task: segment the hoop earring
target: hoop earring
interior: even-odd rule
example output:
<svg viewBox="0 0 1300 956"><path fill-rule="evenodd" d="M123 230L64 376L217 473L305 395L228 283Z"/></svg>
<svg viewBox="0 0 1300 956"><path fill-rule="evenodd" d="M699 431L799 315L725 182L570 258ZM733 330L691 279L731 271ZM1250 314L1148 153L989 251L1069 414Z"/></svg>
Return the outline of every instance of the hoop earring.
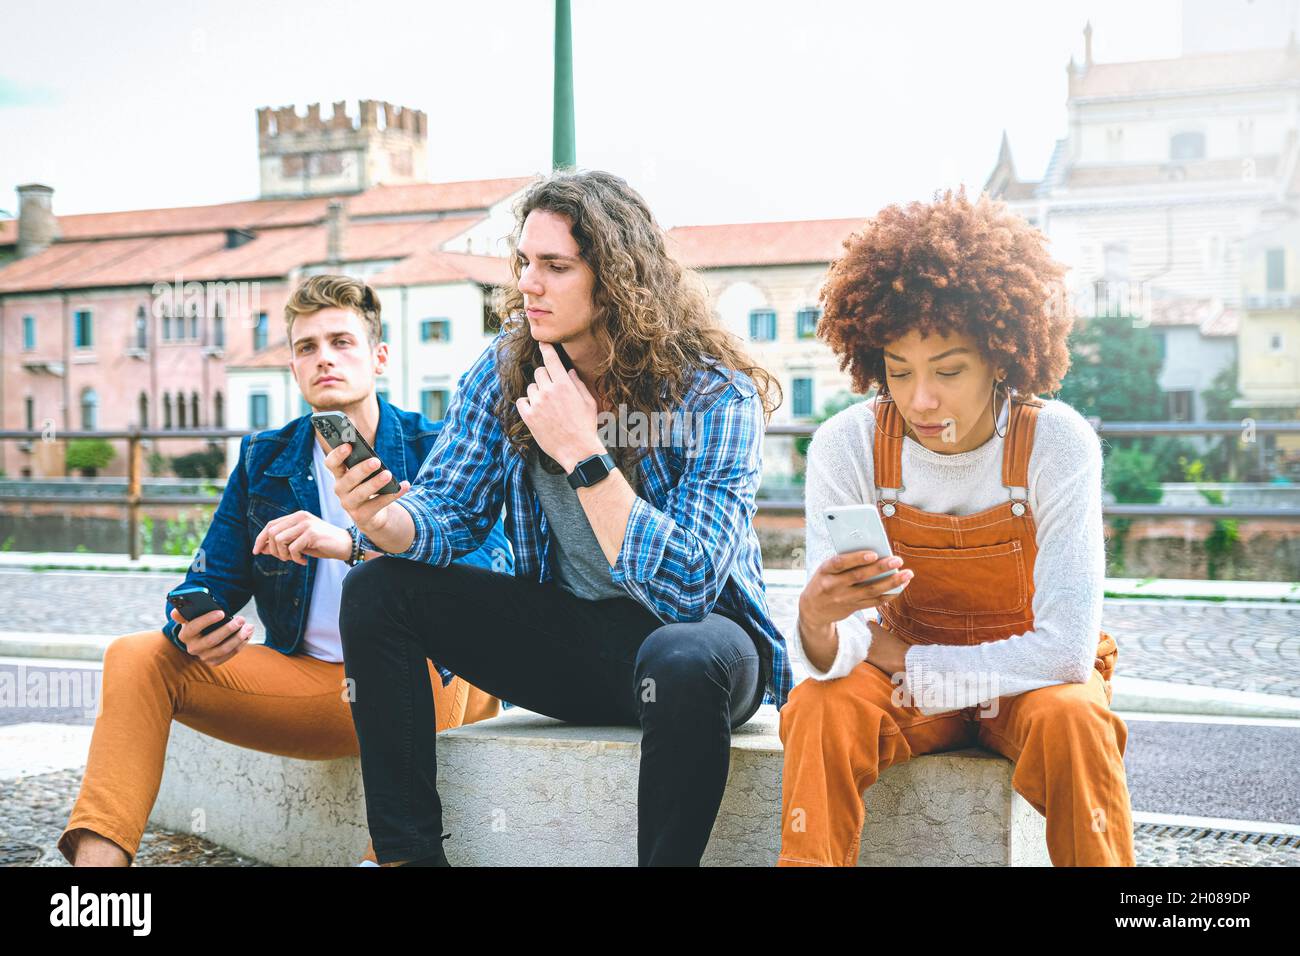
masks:
<svg viewBox="0 0 1300 956"><path fill-rule="evenodd" d="M897 435L891 435L882 429L880 425L880 416L875 414L874 419L875 428L878 434L883 435L888 438L894 438L901 439L906 437L906 425L904 422L904 433ZM881 385L877 397L878 401L890 403L894 403L893 399L884 385Z"/></svg>
<svg viewBox="0 0 1300 956"><path fill-rule="evenodd" d="M991 398L991 402L994 420L995 431L995 435L1000 438L1005 438L1006 432L1005 430L999 433L997 429L997 422L999 415L999 411L997 407L997 400L998 386L1005 383L1005 379L1000 380L995 380ZM1004 402L1009 404L1010 398L1009 388L1003 391ZM1010 415L1008 410L1008 424Z"/></svg>

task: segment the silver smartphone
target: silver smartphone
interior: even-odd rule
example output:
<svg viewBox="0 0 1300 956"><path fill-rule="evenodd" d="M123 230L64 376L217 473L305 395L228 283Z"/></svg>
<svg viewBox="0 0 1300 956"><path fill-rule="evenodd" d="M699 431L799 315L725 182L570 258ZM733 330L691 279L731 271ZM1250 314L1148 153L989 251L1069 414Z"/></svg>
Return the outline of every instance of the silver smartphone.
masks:
<svg viewBox="0 0 1300 956"><path fill-rule="evenodd" d="M894 556L882 522L874 505L855 505L828 508L823 512L832 542L838 554L868 551L874 552L879 559ZM862 583L867 584L886 579L898 572L894 570L868 579ZM883 593L896 594L904 590L901 585Z"/></svg>
<svg viewBox="0 0 1300 956"><path fill-rule="evenodd" d="M366 460L378 457L372 447L359 433L345 414L335 411L313 412L312 424L332 450L345 443L351 444L352 449L345 463L349 469ZM399 483L394 476L386 485L379 490L378 494L395 494L401 491ZM386 469L382 461L376 472Z"/></svg>

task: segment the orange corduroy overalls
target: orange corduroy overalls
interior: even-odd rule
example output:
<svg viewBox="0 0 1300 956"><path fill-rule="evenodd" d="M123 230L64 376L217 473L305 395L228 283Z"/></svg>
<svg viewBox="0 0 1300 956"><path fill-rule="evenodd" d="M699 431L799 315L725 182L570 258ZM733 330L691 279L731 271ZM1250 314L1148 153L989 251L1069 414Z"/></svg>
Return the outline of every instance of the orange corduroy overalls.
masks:
<svg viewBox="0 0 1300 956"><path fill-rule="evenodd" d="M980 744L1015 761L1012 787L1046 818L1047 849L1054 865L1134 865L1131 809L1123 760L1128 728L1109 708L1116 644L1101 631L1095 669L1087 682L1058 684L994 700L992 706L925 715L898 694L888 675L864 660L842 679L801 681L781 711L780 734L784 749L782 843L779 865L855 865L865 814L862 796L885 768L918 755ZM925 512L899 502L904 421L892 399L877 401L874 461L878 506L892 549L915 574L907 588L879 609L883 626L910 644L970 645L1005 639L1032 629L1036 528L1028 503L1028 468L1040 399L1014 397L1003 452L1003 481L1010 500L966 517Z"/></svg>

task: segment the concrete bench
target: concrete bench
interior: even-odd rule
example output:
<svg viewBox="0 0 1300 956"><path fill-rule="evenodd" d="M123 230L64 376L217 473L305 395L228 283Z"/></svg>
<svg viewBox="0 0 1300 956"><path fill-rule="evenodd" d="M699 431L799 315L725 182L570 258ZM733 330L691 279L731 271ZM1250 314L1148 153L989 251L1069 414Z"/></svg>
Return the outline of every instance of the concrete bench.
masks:
<svg viewBox="0 0 1300 956"><path fill-rule="evenodd" d="M574 726L513 708L497 718L447 732L438 737L439 771L448 853L454 864L515 866L634 865L636 861L636 786L639 756L639 729ZM162 786L151 820L157 826L200 835L240 853L277 865L349 865L359 860L367 841L359 760L303 761L258 753L209 738L174 723ZM869 791L859 865L1047 865L1044 821L1011 787L1012 763L987 751L970 749L920 757L887 770ZM775 710L768 705L733 735L731 768L725 797L703 862L707 865L771 866L779 848L782 755Z"/></svg>

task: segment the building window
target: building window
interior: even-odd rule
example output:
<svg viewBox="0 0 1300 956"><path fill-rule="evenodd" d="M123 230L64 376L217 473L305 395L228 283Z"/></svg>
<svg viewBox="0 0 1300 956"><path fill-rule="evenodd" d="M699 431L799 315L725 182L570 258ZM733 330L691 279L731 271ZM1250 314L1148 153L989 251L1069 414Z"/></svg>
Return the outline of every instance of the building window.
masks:
<svg viewBox="0 0 1300 956"><path fill-rule="evenodd" d="M815 338L816 328L821 316L821 310L817 308L806 308L799 310L796 314L796 327L797 337L801 339Z"/></svg>
<svg viewBox="0 0 1300 956"><path fill-rule="evenodd" d="M164 393L162 402L163 414L163 428L166 430L171 430L173 426L173 415L172 402L170 393Z"/></svg>
<svg viewBox="0 0 1300 956"><path fill-rule="evenodd" d="M176 397L176 424L177 428L182 430L187 428L187 404L183 393L178 393Z"/></svg>
<svg viewBox="0 0 1300 956"><path fill-rule="evenodd" d="M387 321L381 322L380 341L386 343L390 341L389 336L389 325Z"/></svg>
<svg viewBox="0 0 1300 956"><path fill-rule="evenodd" d="M85 388L81 394L81 428L86 431L95 431L98 424L97 410L99 402L97 394L93 388Z"/></svg>
<svg viewBox="0 0 1300 956"><path fill-rule="evenodd" d="M221 391L214 394L213 405L213 421L214 427L219 429L225 428L224 409L224 399Z"/></svg>
<svg viewBox="0 0 1300 956"><path fill-rule="evenodd" d="M1270 336L1270 350L1273 352L1282 352L1284 347L1284 339L1281 333L1274 332Z"/></svg>
<svg viewBox="0 0 1300 956"><path fill-rule="evenodd" d="M793 393L792 412L793 416L799 418L808 418L813 416L813 379L805 377L800 377L792 379L792 389Z"/></svg>
<svg viewBox="0 0 1300 956"><path fill-rule="evenodd" d="M776 313L772 310L752 310L749 317L750 331L750 338L755 341L774 341L776 337Z"/></svg>
<svg viewBox="0 0 1300 956"><path fill-rule="evenodd" d="M1166 392L1166 402L1167 420L1178 422L1187 422L1192 420L1193 406L1193 391L1189 389L1173 390Z"/></svg>
<svg viewBox="0 0 1300 956"><path fill-rule="evenodd" d="M198 392L193 392L191 398L191 427L196 429L201 427L200 416L200 402Z"/></svg>
<svg viewBox="0 0 1300 956"><path fill-rule="evenodd" d="M256 352L263 350L267 347L269 326L267 313L261 312L257 314L253 334L253 346Z"/></svg>
<svg viewBox="0 0 1300 956"><path fill-rule="evenodd" d="M428 419L435 422L444 418L448 399L448 391L444 389L426 389L421 391L421 412Z"/></svg>
<svg viewBox="0 0 1300 956"><path fill-rule="evenodd" d="M79 310L74 313L74 343L77 348L89 349L93 347L93 322L91 312L87 310Z"/></svg>
<svg viewBox="0 0 1300 956"><path fill-rule="evenodd" d="M1170 160L1177 161L1199 160L1205 158L1205 135L1201 132L1194 131L1177 133L1170 138Z"/></svg>
<svg viewBox="0 0 1300 956"><path fill-rule="evenodd" d="M33 396L27 396L24 403L25 419L25 427L27 431L35 431L35 404Z"/></svg>
<svg viewBox="0 0 1300 956"><path fill-rule="evenodd" d="M450 319L425 319L420 322L420 334L421 342L450 342Z"/></svg>
<svg viewBox="0 0 1300 956"><path fill-rule="evenodd" d="M26 351L33 351L36 347L36 321L34 316L30 315L23 315L23 349Z"/></svg>
<svg viewBox="0 0 1300 956"><path fill-rule="evenodd" d="M213 317L212 332L212 344L217 348L224 348L224 317L219 314Z"/></svg>
<svg viewBox="0 0 1300 956"><path fill-rule="evenodd" d="M172 336L172 318L170 314L165 313L162 318L162 339L165 341L170 341Z"/></svg>
<svg viewBox="0 0 1300 956"><path fill-rule="evenodd" d="M199 320L197 304L192 304L190 308L189 325L189 336L191 340L198 341L200 337L199 332Z"/></svg>
<svg viewBox="0 0 1300 956"><path fill-rule="evenodd" d="M268 428L269 420L269 399L265 393L251 393L249 399L249 410L250 428L261 430Z"/></svg>
<svg viewBox="0 0 1300 956"><path fill-rule="evenodd" d="M147 348L148 336L147 312L144 306L138 306L135 321L135 346L138 350Z"/></svg>
<svg viewBox="0 0 1300 956"><path fill-rule="evenodd" d="M143 430L149 428L149 402L147 394L143 391L139 394L138 401L138 427Z"/></svg>
<svg viewBox="0 0 1300 956"><path fill-rule="evenodd" d="M1282 247L1266 250L1266 289L1270 292L1280 292L1285 291L1286 284L1285 273L1285 251Z"/></svg>
<svg viewBox="0 0 1300 956"><path fill-rule="evenodd" d="M1155 342L1158 359L1162 366L1166 358L1167 348L1167 337L1165 331L1156 331L1152 333Z"/></svg>

